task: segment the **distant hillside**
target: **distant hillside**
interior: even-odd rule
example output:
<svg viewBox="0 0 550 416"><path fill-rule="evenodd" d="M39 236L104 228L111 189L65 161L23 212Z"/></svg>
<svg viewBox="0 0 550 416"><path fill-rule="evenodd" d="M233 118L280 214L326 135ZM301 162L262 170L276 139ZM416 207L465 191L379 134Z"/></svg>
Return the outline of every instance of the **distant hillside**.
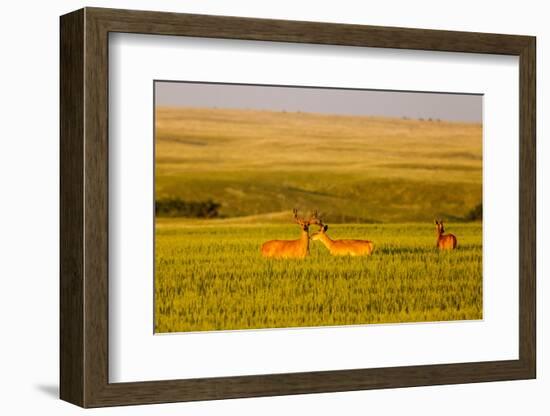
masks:
<svg viewBox="0 0 550 416"><path fill-rule="evenodd" d="M482 201L482 126L475 124L366 117L244 110L182 108L158 108L156 114L156 199L179 198L186 201L214 201L221 204L219 212L221 217L259 216L268 220L278 221L281 216L264 214L289 212L293 207L320 210L330 222L382 222L431 221L436 215L455 220L462 217Z"/></svg>

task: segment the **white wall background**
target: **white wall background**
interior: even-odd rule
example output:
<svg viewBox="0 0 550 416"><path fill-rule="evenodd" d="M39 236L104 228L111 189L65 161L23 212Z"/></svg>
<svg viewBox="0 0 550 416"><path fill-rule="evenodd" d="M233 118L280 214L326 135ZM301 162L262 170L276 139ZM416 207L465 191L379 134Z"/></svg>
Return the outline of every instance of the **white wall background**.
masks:
<svg viewBox="0 0 550 416"><path fill-rule="evenodd" d="M545 141L544 118L546 113L544 103L550 99L547 61L550 56L550 28L544 2L532 0L517 2L491 0L485 2L466 0L459 2L388 0L383 2L279 0L273 1L232 0L224 2L209 0L176 1L162 0L81 1L55 0L44 2L21 1L4 3L1 12L0 118L2 125L0 147L0 276L5 286L0 293L0 320L2 332L0 347L0 408L3 414L78 414L81 409L58 400L58 179L59 149L58 144L59 36L58 16L84 6L96 6L286 19L537 35L538 61L538 272L538 380L508 382L265 398L92 410L87 414L193 414L322 414L402 414L413 415L518 414L543 415L549 412L550 364L545 353L549 332L542 329L549 312L544 304L550 297L544 278L550 263L543 255L550 231L549 222L542 217L542 212L549 209L548 189L543 189L549 175L550 147Z"/></svg>

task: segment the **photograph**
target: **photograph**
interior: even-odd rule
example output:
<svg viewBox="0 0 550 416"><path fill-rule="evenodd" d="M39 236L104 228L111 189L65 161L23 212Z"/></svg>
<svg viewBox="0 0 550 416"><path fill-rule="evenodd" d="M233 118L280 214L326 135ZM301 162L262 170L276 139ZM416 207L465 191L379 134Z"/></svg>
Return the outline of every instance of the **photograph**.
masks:
<svg viewBox="0 0 550 416"><path fill-rule="evenodd" d="M154 333L218 331L483 320L483 95L457 92L400 91L292 85L268 85L158 80L154 82L154 286Z"/></svg>

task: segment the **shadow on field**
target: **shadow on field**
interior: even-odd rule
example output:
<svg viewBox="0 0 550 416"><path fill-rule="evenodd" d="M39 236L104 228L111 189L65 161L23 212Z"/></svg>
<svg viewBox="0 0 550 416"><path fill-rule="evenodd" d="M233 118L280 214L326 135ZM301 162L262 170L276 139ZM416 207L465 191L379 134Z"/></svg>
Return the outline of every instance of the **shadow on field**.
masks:
<svg viewBox="0 0 550 416"><path fill-rule="evenodd" d="M376 248L374 254L378 253L380 254L399 255L422 254L439 252L434 242L434 247L380 247ZM465 251L472 250L478 250L482 249L482 245L478 244L461 244L459 242L458 246L455 250Z"/></svg>
<svg viewBox="0 0 550 416"><path fill-rule="evenodd" d="M434 245L433 249L425 247L381 247L375 248L374 254L378 253L381 254L402 255L405 254L417 254L428 253L436 250L435 245Z"/></svg>

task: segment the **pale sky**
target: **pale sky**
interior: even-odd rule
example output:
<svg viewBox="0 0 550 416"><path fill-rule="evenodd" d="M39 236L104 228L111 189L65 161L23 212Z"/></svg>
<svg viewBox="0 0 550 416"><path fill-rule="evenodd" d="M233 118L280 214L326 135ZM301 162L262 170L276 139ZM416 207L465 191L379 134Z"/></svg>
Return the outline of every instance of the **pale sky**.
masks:
<svg viewBox="0 0 550 416"><path fill-rule="evenodd" d="M296 111L333 114L420 118L428 118L452 121L482 122L482 94L474 94L409 92L308 87L289 87L257 85L210 83L155 81L155 101L157 106L170 106L266 110L295 112Z"/></svg>

